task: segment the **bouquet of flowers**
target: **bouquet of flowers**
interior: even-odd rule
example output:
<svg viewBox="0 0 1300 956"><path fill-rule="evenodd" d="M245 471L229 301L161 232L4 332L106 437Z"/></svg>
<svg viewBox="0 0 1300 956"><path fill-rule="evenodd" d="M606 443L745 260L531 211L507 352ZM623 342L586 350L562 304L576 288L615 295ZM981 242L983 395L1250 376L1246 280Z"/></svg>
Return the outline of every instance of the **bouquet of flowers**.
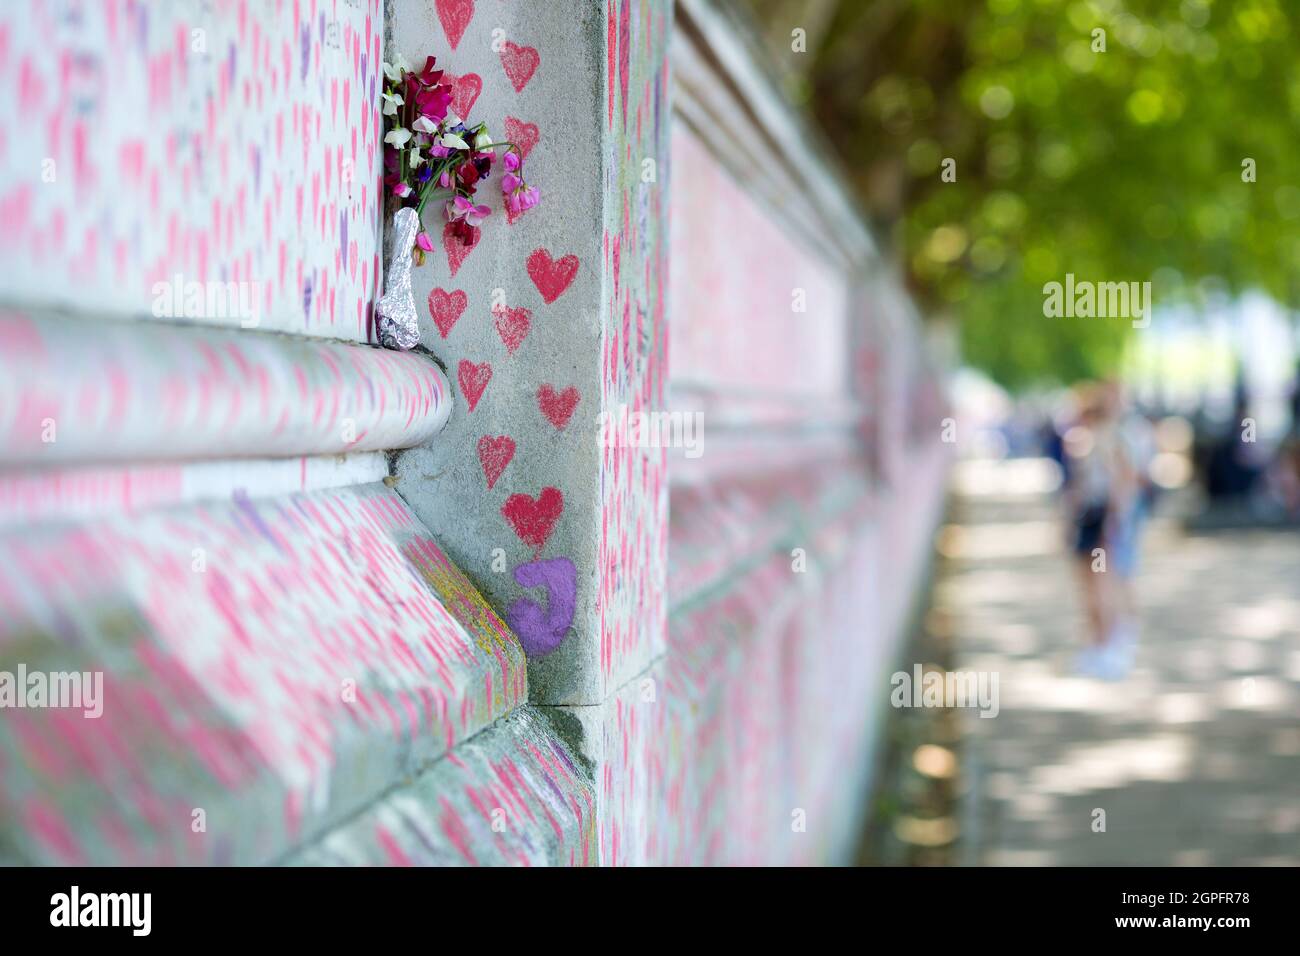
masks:
<svg viewBox="0 0 1300 956"><path fill-rule="evenodd" d="M415 208L419 229L412 252L417 265L423 264L424 253L433 250L432 240L423 228L423 213L427 203L441 201L450 228L444 231L448 240L473 245L479 224L490 214L489 206L475 202L477 187L490 177L497 148L505 148L501 186L505 203L513 218L539 203L539 191L523 180L523 155L514 143L493 141L484 122L472 126L450 112L453 98L452 84L444 81L444 72L435 68L435 57L429 56L422 70L412 70L398 54L394 63L384 63L383 111L386 130L384 138L385 191L402 205Z"/></svg>

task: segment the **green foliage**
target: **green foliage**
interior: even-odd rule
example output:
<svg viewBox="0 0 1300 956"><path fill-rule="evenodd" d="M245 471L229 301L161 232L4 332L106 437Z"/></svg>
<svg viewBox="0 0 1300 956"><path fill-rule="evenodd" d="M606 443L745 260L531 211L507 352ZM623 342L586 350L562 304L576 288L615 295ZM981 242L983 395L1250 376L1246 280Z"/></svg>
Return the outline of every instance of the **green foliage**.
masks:
<svg viewBox="0 0 1300 956"><path fill-rule="evenodd" d="M1042 316L1042 285L1072 272L1081 281L1157 281L1157 300L1197 294L1199 280L1216 276L1231 290L1260 287L1282 302L1296 306L1295 266L1300 263L1300 62L1297 26L1276 0L790 0L747 0L767 29L793 95L806 102L839 151L871 214L899 242L914 287L927 306L961 318L965 356L1010 387L1105 373L1119 360L1130 323L1114 319L1053 319ZM791 53L788 32L810 18L808 54ZM956 182L941 181L943 159L956 160ZM1254 159L1256 182L1243 182L1243 159ZM1104 29L1105 52L1093 36Z"/></svg>

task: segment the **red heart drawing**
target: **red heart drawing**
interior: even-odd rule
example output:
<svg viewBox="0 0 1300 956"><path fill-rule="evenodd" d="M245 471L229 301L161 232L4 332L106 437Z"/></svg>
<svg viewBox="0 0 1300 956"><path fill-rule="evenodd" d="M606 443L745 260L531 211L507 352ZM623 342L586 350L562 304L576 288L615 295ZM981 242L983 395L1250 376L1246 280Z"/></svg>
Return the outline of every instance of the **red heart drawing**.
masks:
<svg viewBox="0 0 1300 956"><path fill-rule="evenodd" d="M537 398L539 408L548 420L558 429L563 429L570 419L579 401L579 390L574 386L569 386L557 393L550 384L544 384L538 389Z"/></svg>
<svg viewBox="0 0 1300 956"><path fill-rule="evenodd" d="M466 399L469 411L473 412L492 376L492 369L490 364L486 362L477 365L463 359L459 362L457 378Z"/></svg>
<svg viewBox="0 0 1300 956"><path fill-rule="evenodd" d="M451 48L455 50L475 12L474 0L436 0L437 13Z"/></svg>
<svg viewBox="0 0 1300 956"><path fill-rule="evenodd" d="M514 440L507 436L482 436L478 443L478 454L487 482L487 488L492 489L500 476L515 454L516 446Z"/></svg>
<svg viewBox="0 0 1300 956"><path fill-rule="evenodd" d="M500 57L504 69L517 93L523 90L534 74L540 63L540 57L537 50L531 47L522 47L510 41L505 41Z"/></svg>
<svg viewBox="0 0 1300 956"><path fill-rule="evenodd" d="M467 307L467 294L460 290L448 292L440 288L435 288L429 293L428 304L431 316L442 337L445 339Z"/></svg>
<svg viewBox="0 0 1300 956"><path fill-rule="evenodd" d="M553 261L551 255L547 250L539 248L530 254L526 263L528 273L546 303L552 303L567 290L577 273L579 266L579 261L576 255L570 254L564 256L557 262Z"/></svg>
<svg viewBox="0 0 1300 956"><path fill-rule="evenodd" d="M507 350L508 354L513 354L517 349L530 330L531 320L531 311L524 308L511 308L504 306L496 306L492 309L496 329Z"/></svg>
<svg viewBox="0 0 1300 956"><path fill-rule="evenodd" d="M544 487L536 500L524 494L510 495L500 511L513 527L521 541L539 551L543 548L563 510L564 505L562 493L556 487Z"/></svg>
<svg viewBox="0 0 1300 956"><path fill-rule="evenodd" d="M540 132L537 124L524 122L513 117L507 116L504 121L504 125L507 141L511 142L518 146L522 155L525 160L540 138Z"/></svg>
<svg viewBox="0 0 1300 956"><path fill-rule="evenodd" d="M473 238L469 245L462 244L461 240L451 232L453 224L449 222L444 225L442 239L450 270L450 274L454 277L464 260L477 245L481 237L481 230L477 227L469 227Z"/></svg>
<svg viewBox="0 0 1300 956"><path fill-rule="evenodd" d="M481 93L483 84L480 76L475 73L468 73L459 77L445 72L444 81L452 84L452 96L450 105L453 113L462 120L467 118L474 104Z"/></svg>

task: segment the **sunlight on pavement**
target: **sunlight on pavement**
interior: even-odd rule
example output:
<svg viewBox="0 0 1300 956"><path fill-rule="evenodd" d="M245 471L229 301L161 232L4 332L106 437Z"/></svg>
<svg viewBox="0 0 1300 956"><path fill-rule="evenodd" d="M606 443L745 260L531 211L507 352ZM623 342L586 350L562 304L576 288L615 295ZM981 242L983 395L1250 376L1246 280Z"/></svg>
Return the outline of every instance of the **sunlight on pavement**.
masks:
<svg viewBox="0 0 1300 956"><path fill-rule="evenodd" d="M1060 468L1048 458L1030 458L1001 461L977 459L959 462L954 468L952 487L955 494L971 497L1009 495L1014 496L1044 494L1057 490L1062 482Z"/></svg>

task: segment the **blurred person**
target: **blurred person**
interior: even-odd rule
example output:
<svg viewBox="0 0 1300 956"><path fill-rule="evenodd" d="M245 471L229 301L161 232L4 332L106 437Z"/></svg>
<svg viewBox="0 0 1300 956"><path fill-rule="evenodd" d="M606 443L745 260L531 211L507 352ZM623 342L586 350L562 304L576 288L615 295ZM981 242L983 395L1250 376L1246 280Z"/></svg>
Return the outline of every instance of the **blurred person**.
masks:
<svg viewBox="0 0 1300 956"><path fill-rule="evenodd" d="M1290 415L1290 425L1287 433L1293 436L1300 436L1300 359L1296 364L1295 374L1293 379L1288 401L1288 407Z"/></svg>
<svg viewBox="0 0 1300 956"><path fill-rule="evenodd" d="M1113 547L1117 516L1129 507L1129 466L1119 430L1110 388L1089 383L1080 389L1078 423L1068 430L1064 439L1069 479L1062 493L1071 527L1071 544L1083 594L1087 626L1087 646L1076 656L1075 668L1084 674L1103 677L1122 676L1123 666L1120 647L1115 640L1120 602L1116 580L1108 565Z"/></svg>
<svg viewBox="0 0 1300 956"><path fill-rule="evenodd" d="M1300 434L1292 434L1283 441L1269 473L1271 487L1286 517L1292 520L1300 519Z"/></svg>
<svg viewBox="0 0 1300 956"><path fill-rule="evenodd" d="M1288 402L1290 420L1286 435L1280 444L1275 461L1271 469L1271 478L1275 494L1287 517L1292 520L1300 518L1300 362L1298 360Z"/></svg>
<svg viewBox="0 0 1300 956"><path fill-rule="evenodd" d="M1042 453L1058 466L1063 484L1068 480L1068 458L1066 454L1062 431L1050 415L1045 420L1040 430L1039 437Z"/></svg>
<svg viewBox="0 0 1300 956"><path fill-rule="evenodd" d="M1258 481L1265 470L1263 464L1257 461L1253 444L1242 441L1242 422L1249 417L1250 403L1244 387L1238 386L1232 416L1214 438L1208 448L1205 469L1205 490L1212 502L1245 502L1255 489Z"/></svg>
<svg viewBox="0 0 1300 956"><path fill-rule="evenodd" d="M1069 464L1069 457L1066 452L1064 437L1070 428L1078 423L1078 415L1073 396L1068 395L1060 401L1058 408L1049 412L1045 418L1039 433L1041 453L1056 464L1059 471L1060 481L1059 489L1064 489L1070 481Z"/></svg>

